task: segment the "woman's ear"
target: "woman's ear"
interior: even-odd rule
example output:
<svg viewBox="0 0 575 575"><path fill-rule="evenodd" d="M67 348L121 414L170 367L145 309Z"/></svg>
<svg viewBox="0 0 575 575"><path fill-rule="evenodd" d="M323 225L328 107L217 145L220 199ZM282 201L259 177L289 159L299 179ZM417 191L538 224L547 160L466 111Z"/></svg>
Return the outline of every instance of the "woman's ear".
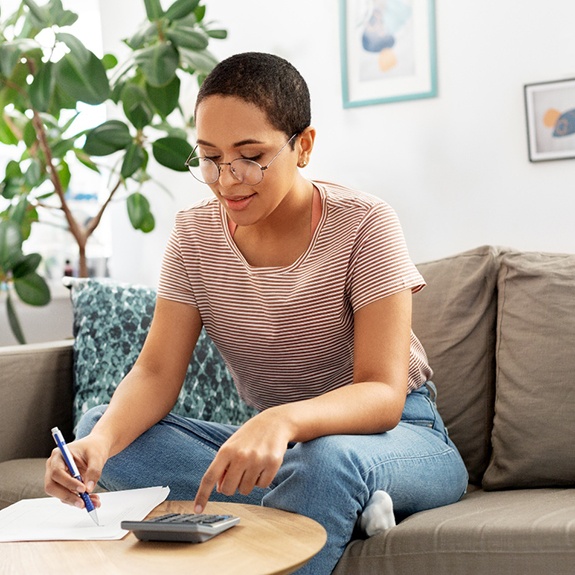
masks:
<svg viewBox="0 0 575 575"><path fill-rule="evenodd" d="M309 162L311 154L314 144L316 133L315 128L309 126L300 134L298 140L299 144L298 149L298 167L305 167Z"/></svg>

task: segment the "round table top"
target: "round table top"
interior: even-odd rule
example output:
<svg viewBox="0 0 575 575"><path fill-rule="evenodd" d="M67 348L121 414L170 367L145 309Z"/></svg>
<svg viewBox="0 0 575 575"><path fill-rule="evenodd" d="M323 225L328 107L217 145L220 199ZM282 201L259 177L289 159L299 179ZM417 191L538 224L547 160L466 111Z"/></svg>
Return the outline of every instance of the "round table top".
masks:
<svg viewBox="0 0 575 575"><path fill-rule="evenodd" d="M64 575L69 574L144 575L149 573L174 574L188 572L224 575L266 575L291 573L303 565L323 548L327 534L321 525L309 518L296 514L269 508L243 504L209 502L204 513L229 514L240 516L240 524L201 544L140 541L131 533L119 541L62 541L7 543L2 544L2 554L12 568L14 573L36 573ZM172 512L192 513L193 501L165 501L150 513L150 517Z"/></svg>

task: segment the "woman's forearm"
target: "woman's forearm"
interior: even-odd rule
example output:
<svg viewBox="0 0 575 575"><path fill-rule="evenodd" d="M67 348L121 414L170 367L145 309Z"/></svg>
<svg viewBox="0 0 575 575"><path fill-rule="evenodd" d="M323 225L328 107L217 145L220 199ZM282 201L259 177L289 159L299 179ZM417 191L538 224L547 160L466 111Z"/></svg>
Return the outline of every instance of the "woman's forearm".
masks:
<svg viewBox="0 0 575 575"><path fill-rule="evenodd" d="M283 405L271 408L269 414L281 419L291 430L292 441L302 442L311 440L324 435L345 434L370 434L383 432L394 428L400 420L405 401L406 392L381 382L363 382L342 387L315 398Z"/></svg>
<svg viewBox="0 0 575 575"><path fill-rule="evenodd" d="M109 448L109 457L119 453L140 435L170 412L177 399L180 386L176 381L170 385L165 381L159 385L157 376L136 365L126 376L116 390L106 411L93 429L90 435L101 438Z"/></svg>

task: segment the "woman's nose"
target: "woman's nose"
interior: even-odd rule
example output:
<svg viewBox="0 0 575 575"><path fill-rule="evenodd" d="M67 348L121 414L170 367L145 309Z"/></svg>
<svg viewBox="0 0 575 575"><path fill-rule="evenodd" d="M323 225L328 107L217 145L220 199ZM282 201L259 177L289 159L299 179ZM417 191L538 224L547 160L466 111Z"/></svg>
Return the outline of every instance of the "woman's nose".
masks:
<svg viewBox="0 0 575 575"><path fill-rule="evenodd" d="M239 182L238 178L234 174L233 169L230 163L225 162L219 164L219 183L223 186L228 186L236 184Z"/></svg>

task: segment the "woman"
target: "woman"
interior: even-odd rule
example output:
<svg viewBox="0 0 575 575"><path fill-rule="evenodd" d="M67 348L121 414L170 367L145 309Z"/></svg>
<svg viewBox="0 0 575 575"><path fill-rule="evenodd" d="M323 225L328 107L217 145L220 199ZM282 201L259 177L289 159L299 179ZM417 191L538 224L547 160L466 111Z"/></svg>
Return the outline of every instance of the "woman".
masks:
<svg viewBox="0 0 575 575"><path fill-rule="evenodd" d="M164 258L153 323L138 362L120 384L109 406L91 410L81 421L77 440L69 445L86 484L72 480L56 450L47 462L46 491L65 502L83 506L76 493L92 489L98 480L109 490L168 484L171 498L194 500L196 512L201 512L209 498L254 503L301 513L321 522L329 533L326 547L300 571L316 574L332 572L364 510L362 525L369 534L393 524L390 497L397 513L403 515L456 501L466 489L466 470L436 411L431 372L422 346L411 331L411 296L425 284L408 256L397 217L383 200L330 183L309 181L299 172L310 160L316 133L310 125L310 101L306 83L294 67L283 59L267 54L246 52L222 61L202 84L196 103L197 148L187 162L194 177L209 185L215 197L179 214ZM223 355L244 400L260 412L239 428L170 415L202 325Z"/></svg>

